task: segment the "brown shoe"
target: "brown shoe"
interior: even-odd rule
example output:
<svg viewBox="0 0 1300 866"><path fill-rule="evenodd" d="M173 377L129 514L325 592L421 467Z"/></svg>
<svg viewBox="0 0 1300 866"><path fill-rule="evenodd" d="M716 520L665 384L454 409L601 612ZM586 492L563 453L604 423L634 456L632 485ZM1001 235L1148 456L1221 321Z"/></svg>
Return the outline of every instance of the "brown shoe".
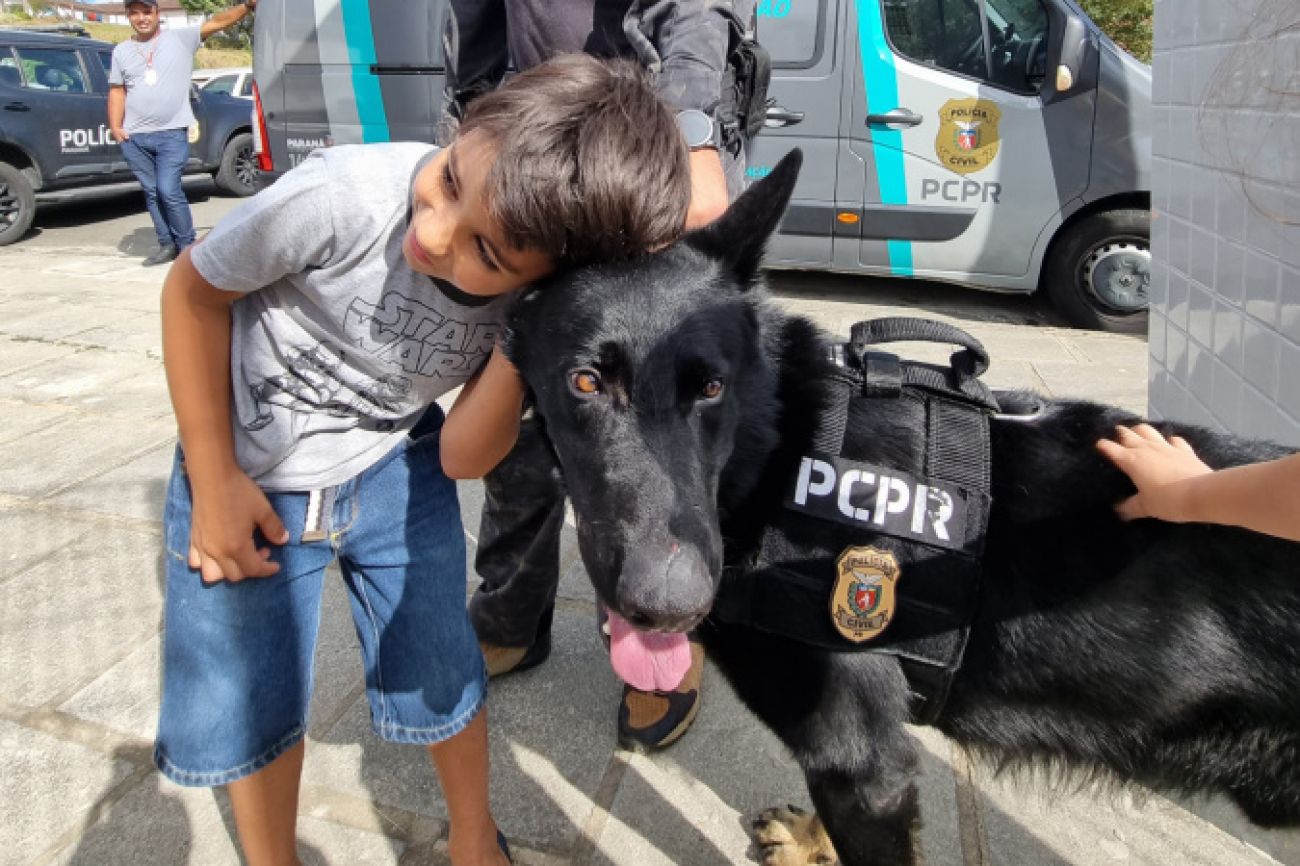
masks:
<svg viewBox="0 0 1300 866"><path fill-rule="evenodd" d="M643 752L664 748L679 739L691 725L699 709L703 669L704 649L693 635L690 641L691 665L679 686L671 692L651 692L639 691L625 684L618 714L618 741L621 748Z"/></svg>
<svg viewBox="0 0 1300 866"><path fill-rule="evenodd" d="M551 650L551 639L549 630L528 647L502 647L480 642L480 648L482 652L489 677L494 677L508 673L525 671L542 663L548 658Z"/></svg>

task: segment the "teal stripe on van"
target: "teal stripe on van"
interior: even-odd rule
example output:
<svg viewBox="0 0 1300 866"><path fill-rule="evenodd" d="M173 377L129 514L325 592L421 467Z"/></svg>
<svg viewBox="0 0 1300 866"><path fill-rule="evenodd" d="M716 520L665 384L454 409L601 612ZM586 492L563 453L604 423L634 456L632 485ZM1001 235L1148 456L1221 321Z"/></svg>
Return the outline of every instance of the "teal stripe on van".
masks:
<svg viewBox="0 0 1300 866"><path fill-rule="evenodd" d="M385 142L391 139L378 77L370 73L370 67L377 62L370 11L369 0L341 0L341 6L353 91L363 142Z"/></svg>
<svg viewBox="0 0 1300 866"><path fill-rule="evenodd" d="M860 49L868 109L883 112L899 106L897 77L892 54L886 39L879 0L859 0L857 4ZM871 130L872 149L882 204L905 206L908 202L902 135L898 130L872 125ZM904 240L889 240L887 244L892 274L903 276L913 276L913 259L912 242Z"/></svg>

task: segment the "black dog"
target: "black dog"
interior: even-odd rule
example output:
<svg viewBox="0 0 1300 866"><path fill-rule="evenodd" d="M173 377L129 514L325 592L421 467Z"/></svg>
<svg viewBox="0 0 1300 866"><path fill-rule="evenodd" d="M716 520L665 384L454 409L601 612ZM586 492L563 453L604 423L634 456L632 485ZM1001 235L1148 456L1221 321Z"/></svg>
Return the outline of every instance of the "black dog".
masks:
<svg viewBox="0 0 1300 866"><path fill-rule="evenodd" d="M601 603L640 631L678 633L700 626L707 649L751 709L796 756L835 852L847 864L913 863L916 745L903 726L909 719L909 688L896 657L867 652L834 653L746 627L707 620L724 566L744 562L775 516L827 401L828 337L766 301L758 276L761 253L788 200L799 165L795 154L740 198L720 221L633 265L594 267L558 277L522 299L512 318L508 351L531 387L569 484L582 556ZM1133 416L1090 403L1055 401L1032 421L995 419L990 423L992 504L984 549L982 587L963 662L935 725L950 737L999 764L1025 762L1115 776L1167 791L1225 793L1261 826L1300 824L1300 546L1233 528L1118 521L1111 506L1134 491L1129 481L1095 452L1094 443ZM1283 449L1171 423L1160 428L1186 437L1208 464L1219 467L1279 457ZM767 812L757 826L767 863L792 862L783 844L820 831L815 818ZM915 461L894 417L860 419L870 430L861 460L893 466Z"/></svg>

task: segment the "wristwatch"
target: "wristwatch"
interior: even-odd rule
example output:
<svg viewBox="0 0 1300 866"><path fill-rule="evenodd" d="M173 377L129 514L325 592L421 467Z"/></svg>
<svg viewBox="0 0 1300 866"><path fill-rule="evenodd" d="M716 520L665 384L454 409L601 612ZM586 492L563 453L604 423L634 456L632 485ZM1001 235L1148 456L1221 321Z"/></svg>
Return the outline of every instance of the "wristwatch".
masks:
<svg viewBox="0 0 1300 866"><path fill-rule="evenodd" d="M675 117L677 125L688 148L693 149L704 147L717 147L716 133L717 129L713 118L708 114L698 109L685 109L677 113Z"/></svg>

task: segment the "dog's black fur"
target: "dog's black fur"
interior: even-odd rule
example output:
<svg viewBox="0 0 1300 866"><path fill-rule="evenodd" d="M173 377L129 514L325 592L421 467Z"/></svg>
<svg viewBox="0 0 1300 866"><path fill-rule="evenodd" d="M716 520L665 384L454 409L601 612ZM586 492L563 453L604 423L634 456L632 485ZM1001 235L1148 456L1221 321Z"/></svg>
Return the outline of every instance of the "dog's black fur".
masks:
<svg viewBox="0 0 1300 866"><path fill-rule="evenodd" d="M872 653L834 654L742 627L706 620L724 561L740 562L777 509L823 403L827 337L806 320L783 313L765 299L758 272L762 250L788 200L799 165L794 155L739 199L720 221L635 265L594 267L558 277L523 298L513 314L508 350L530 385L563 467L576 513L581 553L601 601L641 628L682 631L700 624L707 648L744 701L788 745L804 771L813 801L843 862L902 865L913 861L916 748L906 729L908 688L894 658ZM1300 824L1300 545L1226 527L1119 521L1111 509L1133 486L1094 450L1094 443L1134 416L1086 402L1049 401L1046 413L1034 423L992 421L993 508L988 528L982 595L962 669L936 727L999 764L1026 762L1116 776L1167 791L1225 793L1261 826ZM1210 466L1221 467L1278 457L1286 450L1185 425L1156 425L1186 437ZM887 414L872 419L866 463L907 466L915 457Z"/></svg>

